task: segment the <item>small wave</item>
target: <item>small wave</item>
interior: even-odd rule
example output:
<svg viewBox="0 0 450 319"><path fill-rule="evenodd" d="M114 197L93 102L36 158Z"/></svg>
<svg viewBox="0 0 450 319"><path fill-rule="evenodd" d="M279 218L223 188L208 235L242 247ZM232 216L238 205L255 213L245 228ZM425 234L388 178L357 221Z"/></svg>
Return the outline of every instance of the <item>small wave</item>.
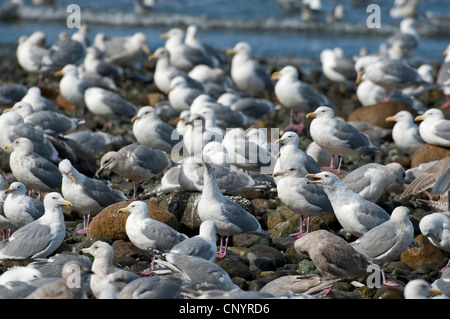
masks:
<svg viewBox="0 0 450 319"><path fill-rule="evenodd" d="M202 29L209 30L213 29L226 30L246 31L257 30L267 32L300 32L317 33L325 32L329 34L370 36L385 36L393 33L398 29L398 25L386 23L382 23L382 27L372 29L367 27L365 20L359 23L351 22L335 22L331 23L321 22L307 22L303 21L299 18L274 18L254 19L228 18L214 17L206 15L172 14L157 12L150 12L142 15L131 12L109 11L100 11L85 9L81 11L81 22L90 25L104 25L128 27L147 27L156 26L169 28L174 26L185 27L191 24L195 24ZM69 15L66 11L66 8L56 7L45 7L23 6L19 12L19 18L24 21L45 21L65 23ZM420 29L420 35L428 37L436 37L444 35L450 35L450 30L445 28L438 28L434 25L428 24Z"/></svg>

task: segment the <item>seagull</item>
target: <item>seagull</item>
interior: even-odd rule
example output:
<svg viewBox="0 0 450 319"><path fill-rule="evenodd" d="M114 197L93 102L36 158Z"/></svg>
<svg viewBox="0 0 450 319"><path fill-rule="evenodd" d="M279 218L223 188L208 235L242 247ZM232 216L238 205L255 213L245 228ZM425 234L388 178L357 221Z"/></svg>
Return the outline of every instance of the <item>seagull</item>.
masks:
<svg viewBox="0 0 450 319"><path fill-rule="evenodd" d="M254 97L260 96L264 94L268 94L273 91L274 86L270 76L251 56L252 50L250 45L246 42L238 42L233 48L226 51L227 55L234 55L231 62L231 77L235 86L240 90Z"/></svg>
<svg viewBox="0 0 450 319"><path fill-rule="evenodd" d="M390 216L385 210L376 204L365 199L346 187L345 183L332 173L328 172L321 172L316 174L309 174L305 176L309 179L308 184L316 184L320 186L328 196L334 211L335 215L343 229L355 237L359 237L371 229L388 220Z"/></svg>
<svg viewBox="0 0 450 319"><path fill-rule="evenodd" d="M23 259L46 258L52 254L63 242L65 235L65 229L64 216L61 210L61 206L71 206L71 203L63 198L59 192L51 192L46 194L43 201L45 209L44 215L36 220L24 226L17 230L7 239L0 242L0 260L13 259Z"/></svg>
<svg viewBox="0 0 450 319"><path fill-rule="evenodd" d="M88 177L77 170L68 159L64 159L59 163L58 167L62 177L62 182L61 189L63 196L72 202L73 209L77 211L83 215L83 229L76 232L79 234L86 234L87 227L89 223L90 216L97 213L109 205L122 201L127 200L126 196L119 190L112 189L104 182L98 179Z"/></svg>
<svg viewBox="0 0 450 319"><path fill-rule="evenodd" d="M350 244L357 251L370 257L375 264L382 266L384 263L393 261L399 258L400 256L408 247L413 242L414 234L414 228L409 217L409 209L404 206L394 208L389 220L369 230L361 236L355 241ZM382 271L383 281L384 285L392 285L397 286L398 284L392 283L386 280L383 269Z"/></svg>
<svg viewBox="0 0 450 319"><path fill-rule="evenodd" d="M216 178L216 174L214 168L207 162L205 162L204 179L204 186L202 191L202 195L198 204L198 212L199 216L202 221L211 220L215 222L217 229L217 233L221 236L220 244L220 248L215 257L222 258L226 256L229 236L242 233L249 233L261 236L270 236L270 234L263 230L257 219L250 213L243 208L238 204L224 197L217 185ZM223 247L223 242L225 236L225 247Z"/></svg>
<svg viewBox="0 0 450 319"><path fill-rule="evenodd" d="M5 216L13 224L16 229L20 228L29 223L39 218L44 214L45 210L43 202L32 197L26 194L26 188L24 184L20 182L14 182L10 184L9 188L5 190L6 197L3 208Z"/></svg>
<svg viewBox="0 0 450 319"><path fill-rule="evenodd" d="M425 142L429 144L445 147L450 147L450 120L445 119L443 113L440 109L432 108L427 110L424 114L415 117L415 121L422 121L419 126L420 135Z"/></svg>
<svg viewBox="0 0 450 319"><path fill-rule="evenodd" d="M321 169L326 169L339 174L344 155L351 154L358 150L367 149L376 151L381 150L376 146L375 146L367 135L359 131L352 125L342 120L336 118L332 108L325 106L319 106L315 111L307 114L306 118L314 118L311 123L310 128L310 133L313 140L315 142L326 151L333 155L331 159L330 167ZM339 156L339 162L337 170L334 168L334 155Z"/></svg>
<svg viewBox="0 0 450 319"><path fill-rule="evenodd" d="M136 63L142 61L140 60L145 60L145 57L150 55L150 49L148 48L146 36L143 32L137 32L132 35L124 37L114 37L106 40L106 49L107 55L104 59L106 62L116 64L124 68L129 68L134 67Z"/></svg>
<svg viewBox="0 0 450 319"><path fill-rule="evenodd" d="M165 152L143 145L133 143L123 147L117 151L110 151L101 157L100 167L94 175L98 176L105 170L110 170L123 177L129 179L133 182L133 195L131 199L133 200L137 199L137 191L140 183L162 172L170 167L172 163Z"/></svg>
<svg viewBox="0 0 450 319"><path fill-rule="evenodd" d="M195 87L190 87L185 77L179 75L174 77L170 82L169 88L165 92L172 107L179 112L181 112L185 110L189 110L192 103L195 98L199 95L206 92Z"/></svg>
<svg viewBox="0 0 450 319"><path fill-rule="evenodd" d="M33 86L28 89L26 94L25 95L20 101L30 103L35 111L44 111L42 110L51 111L56 111L55 105L48 99L43 96L40 88L36 86Z"/></svg>
<svg viewBox="0 0 450 319"><path fill-rule="evenodd" d="M320 55L320 58L324 75L331 81L337 83L341 85L354 85L357 78L357 74L354 67L355 63L353 59L343 57L340 49L336 48L335 50L327 49L323 50ZM343 91L341 87L341 91Z"/></svg>
<svg viewBox="0 0 450 319"><path fill-rule="evenodd" d="M386 118L386 122L395 122L394 126L392 130L392 137L396 145L405 153L411 156L414 154L417 149L425 143L420 134L419 125L415 124L413 115L409 111L403 110L398 112L394 115Z"/></svg>
<svg viewBox="0 0 450 319"><path fill-rule="evenodd" d="M23 183L28 189L36 190L40 193L47 192L59 191L61 187L61 181L62 177L56 165L34 152L34 148L33 144L29 139L22 137L16 139L13 143L5 146L5 149L13 149L9 160L10 168L16 180Z"/></svg>
<svg viewBox="0 0 450 319"><path fill-rule="evenodd" d="M450 106L450 46L449 44L443 54L445 57L444 61L441 63L437 77L436 82L443 91L444 94L446 98L446 102L441 106L441 109L444 109Z"/></svg>
<svg viewBox="0 0 450 319"><path fill-rule="evenodd" d="M300 80L298 72L294 66L289 65L278 71L274 72L271 79L278 80L274 87L275 94L281 105L290 110L290 124L284 128L284 132L292 129L301 132L304 128L304 113L313 111L318 105L330 105L330 103L325 95L318 92L310 85ZM298 125L294 122L299 120L301 121Z"/></svg>

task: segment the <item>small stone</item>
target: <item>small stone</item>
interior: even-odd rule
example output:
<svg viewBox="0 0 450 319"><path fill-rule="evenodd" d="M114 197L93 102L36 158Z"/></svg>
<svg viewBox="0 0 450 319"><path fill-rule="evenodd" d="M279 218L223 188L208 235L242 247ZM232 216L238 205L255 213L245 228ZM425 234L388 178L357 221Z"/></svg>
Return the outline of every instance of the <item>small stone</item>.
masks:
<svg viewBox="0 0 450 319"><path fill-rule="evenodd" d="M251 247L247 250L244 256L248 259L250 263L254 261L256 258L261 257L266 257L273 260L275 263L277 267L281 267L285 265L287 261L283 254L278 250L272 247L267 246L258 244Z"/></svg>
<svg viewBox="0 0 450 319"><path fill-rule="evenodd" d="M267 257L257 257L252 263L251 261L249 268L253 271L275 271L277 267L276 266L275 261Z"/></svg>
<svg viewBox="0 0 450 319"><path fill-rule="evenodd" d="M251 280L255 279L255 277L253 271L246 265L241 261L237 259L227 256L223 258L216 260L216 264L220 266L222 268L228 273L231 278L236 277L240 277L245 279L246 280Z"/></svg>
<svg viewBox="0 0 450 319"><path fill-rule="evenodd" d="M263 245L270 245L271 241L270 238L251 234L244 233L242 234L233 235L232 239L233 241L233 245L234 245L242 247L250 247L258 244Z"/></svg>
<svg viewBox="0 0 450 319"><path fill-rule="evenodd" d="M380 288L379 288L376 293L373 297L373 299L404 299L403 290L401 287L384 286Z"/></svg>
<svg viewBox="0 0 450 319"><path fill-rule="evenodd" d="M305 259L304 259L300 261L298 265L298 269L297 269L300 274L305 275L312 273L316 273L317 271L317 270L314 264L311 260Z"/></svg>
<svg viewBox="0 0 450 319"><path fill-rule="evenodd" d="M432 264L428 263L423 263L419 265L413 270L416 272L416 273L424 275L430 275L439 271L439 268Z"/></svg>

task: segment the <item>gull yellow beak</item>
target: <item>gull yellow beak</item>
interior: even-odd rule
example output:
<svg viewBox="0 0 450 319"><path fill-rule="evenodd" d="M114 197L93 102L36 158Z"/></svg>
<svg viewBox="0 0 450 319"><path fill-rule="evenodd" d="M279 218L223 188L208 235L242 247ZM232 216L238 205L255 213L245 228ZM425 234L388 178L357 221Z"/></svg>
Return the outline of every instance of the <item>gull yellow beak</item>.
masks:
<svg viewBox="0 0 450 319"><path fill-rule="evenodd" d="M72 206L72 203L71 202L67 200L64 200L60 203L66 206L70 206L68 207Z"/></svg>
<svg viewBox="0 0 450 319"><path fill-rule="evenodd" d="M3 113L13 111L13 109L11 108L7 108L6 109L5 108L3 112L5 112Z"/></svg>
<svg viewBox="0 0 450 319"><path fill-rule="evenodd" d="M436 288L432 288L430 291L431 294L437 296L441 295L442 294L441 290L440 290Z"/></svg>
<svg viewBox="0 0 450 319"><path fill-rule="evenodd" d="M13 145L11 144L7 144L9 145L5 145L4 148L5 149L12 149L13 147Z"/></svg>
<svg viewBox="0 0 450 319"><path fill-rule="evenodd" d="M424 119L423 115L418 115L420 116L415 117L415 121L423 121Z"/></svg>
<svg viewBox="0 0 450 319"><path fill-rule="evenodd" d="M279 152L276 154L276 158L279 158L281 156L281 152Z"/></svg>
<svg viewBox="0 0 450 319"><path fill-rule="evenodd" d="M447 56L448 52L448 50L444 50L446 51L443 51L443 55L446 56Z"/></svg>
<svg viewBox="0 0 450 319"><path fill-rule="evenodd" d="M208 161L205 161L205 166L209 169L211 169L211 166Z"/></svg>
<svg viewBox="0 0 450 319"><path fill-rule="evenodd" d="M169 34L168 33L164 33L160 35L160 38L165 39L169 38Z"/></svg>
<svg viewBox="0 0 450 319"><path fill-rule="evenodd" d="M62 70L57 70L59 71L56 71L54 75L59 77L62 76L63 76L63 74Z"/></svg>
<svg viewBox="0 0 450 319"><path fill-rule="evenodd" d="M278 171L276 172L275 172L271 175L274 177L282 176L284 173L282 171Z"/></svg>
<svg viewBox="0 0 450 319"><path fill-rule="evenodd" d="M274 143L275 144L283 144L284 140L280 138L280 139L275 140Z"/></svg>
<svg viewBox="0 0 450 319"><path fill-rule="evenodd" d="M234 54L237 52L233 49L229 49L227 50L226 51L226 55L229 56Z"/></svg>
<svg viewBox="0 0 450 319"><path fill-rule="evenodd" d="M168 88L165 93L168 94L174 89L172 88Z"/></svg>
<svg viewBox="0 0 450 319"><path fill-rule="evenodd" d="M313 112L311 112L307 114L306 117L307 118L315 118L316 116L317 115Z"/></svg>
<svg viewBox="0 0 450 319"><path fill-rule="evenodd" d="M156 56L153 54L152 54L148 57L148 61L149 59L150 61L156 59Z"/></svg>
<svg viewBox="0 0 450 319"><path fill-rule="evenodd" d="M127 208L121 208L117 211L120 213L125 213L129 212Z"/></svg>
<svg viewBox="0 0 450 319"><path fill-rule="evenodd" d="M314 174L307 174L305 177L309 179L317 179L317 180L313 180L307 181L307 184L314 184L318 182L319 177L318 177Z"/></svg>
<svg viewBox="0 0 450 319"><path fill-rule="evenodd" d="M363 79L362 80L362 75L363 74L359 73L358 72L357 77L355 81L356 85L357 84L361 83Z"/></svg>
<svg viewBox="0 0 450 319"><path fill-rule="evenodd" d="M274 71L276 72L272 73L271 79L274 80L278 80L280 77L280 72L278 71Z"/></svg>
<svg viewBox="0 0 450 319"><path fill-rule="evenodd" d="M184 125L191 125L194 123L191 121L186 121L185 120Z"/></svg>
<svg viewBox="0 0 450 319"><path fill-rule="evenodd" d="M137 116L134 116L131 118L131 122L133 123L141 117Z"/></svg>
<svg viewBox="0 0 450 319"><path fill-rule="evenodd" d="M396 120L394 116L389 116L388 118L387 116L385 120L388 122L395 122Z"/></svg>
<svg viewBox="0 0 450 319"><path fill-rule="evenodd" d="M74 183L78 185L77 181L76 181L75 177L71 176L71 180L72 179Z"/></svg>
<svg viewBox="0 0 450 319"><path fill-rule="evenodd" d="M432 237L434 241L435 241L439 243L441 242L441 240L438 236L434 235L432 236L434 237Z"/></svg>

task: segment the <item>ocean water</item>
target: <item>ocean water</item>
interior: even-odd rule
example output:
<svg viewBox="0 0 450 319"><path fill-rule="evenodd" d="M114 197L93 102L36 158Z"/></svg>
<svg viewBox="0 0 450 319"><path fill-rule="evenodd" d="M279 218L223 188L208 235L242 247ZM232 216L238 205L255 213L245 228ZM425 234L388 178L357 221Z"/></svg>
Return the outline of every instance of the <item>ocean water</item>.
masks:
<svg viewBox="0 0 450 319"><path fill-rule="evenodd" d="M238 41L246 41L251 44L255 57L274 59L284 58L309 67L320 67L319 54L324 49L340 46L346 55L357 55L362 47L368 48L370 52L376 52L383 41L398 29L400 19L391 18L389 12L394 0L321 0L324 18L319 22L303 22L299 12L287 12L274 0L155 0L153 11L143 14L136 14L133 0L122 0L112 1L104 0L88 1L54 0L52 6L33 6L30 0L24 0L24 4L20 10L18 19L11 21L0 21L0 46L14 46L20 35L28 35L38 29L47 33L47 42L52 43L61 31L74 32L67 25L68 12L67 6L74 3L79 5L81 22L88 25L92 38L98 32L105 32L109 37L130 35L138 31L146 33L149 46L152 50L164 45L164 40L159 36L174 26L185 28L189 23L198 25L200 39L220 50L225 50L234 46ZM411 58L421 62L438 63L443 59L442 53L450 42L450 28L438 28L420 15L428 11L440 14L450 14L450 0L422 0L418 6L421 40L420 47ZM369 4L377 4L380 9L380 28L368 28L366 21L372 12L366 12ZM325 16L337 4L343 4L345 8L345 16L342 22L326 23Z"/></svg>

